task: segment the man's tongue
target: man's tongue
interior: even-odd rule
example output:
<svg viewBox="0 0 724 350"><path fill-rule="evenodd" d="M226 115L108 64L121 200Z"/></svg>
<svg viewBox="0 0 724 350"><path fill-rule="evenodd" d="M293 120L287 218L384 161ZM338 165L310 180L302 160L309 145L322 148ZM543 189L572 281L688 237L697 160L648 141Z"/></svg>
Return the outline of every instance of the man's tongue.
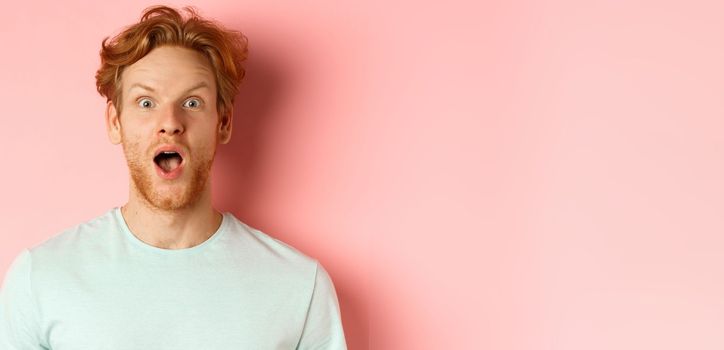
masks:
<svg viewBox="0 0 724 350"><path fill-rule="evenodd" d="M159 161L159 165L165 172L169 172L175 169L180 164L181 160L178 156L172 156L174 157L165 158Z"/></svg>

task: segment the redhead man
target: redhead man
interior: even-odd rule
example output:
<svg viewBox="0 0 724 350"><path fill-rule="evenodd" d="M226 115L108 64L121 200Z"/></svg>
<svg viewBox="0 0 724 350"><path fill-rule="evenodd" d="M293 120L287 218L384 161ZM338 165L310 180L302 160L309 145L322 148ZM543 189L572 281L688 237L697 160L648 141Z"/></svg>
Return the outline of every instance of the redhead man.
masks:
<svg viewBox="0 0 724 350"><path fill-rule="evenodd" d="M101 45L101 66L96 75L98 92L107 99L106 122L110 142L122 145L131 177L128 203L68 229L17 255L6 276L0 294L0 350L50 349L57 350L105 349L188 350L245 349L346 349L337 296L331 278L318 261L238 220L233 214L212 208L210 172L218 144L226 144L231 138L233 98L244 75L242 64L247 55L247 38L199 15L193 8L184 8L186 14L165 6L147 8L140 21Z"/></svg>

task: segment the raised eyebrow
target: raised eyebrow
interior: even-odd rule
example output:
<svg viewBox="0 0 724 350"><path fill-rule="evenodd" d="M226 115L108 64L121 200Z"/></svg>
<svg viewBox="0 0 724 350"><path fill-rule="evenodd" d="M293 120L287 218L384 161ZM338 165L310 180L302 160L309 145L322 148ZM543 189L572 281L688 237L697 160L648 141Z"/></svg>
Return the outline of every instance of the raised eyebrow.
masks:
<svg viewBox="0 0 724 350"><path fill-rule="evenodd" d="M151 92L155 92L157 91L153 88L149 86L139 83L135 83L130 86L129 91L133 89L134 88L140 88ZM186 90L185 93L188 93L195 90L203 88L209 88L209 86L207 82L203 81L199 83Z"/></svg>
<svg viewBox="0 0 724 350"><path fill-rule="evenodd" d="M134 89L135 88L140 88L148 91L155 92L156 92L156 90L149 86L139 83L134 83L129 87L129 91Z"/></svg>
<svg viewBox="0 0 724 350"><path fill-rule="evenodd" d="M204 81L203 81L199 83L188 89L187 89L185 93L188 93L195 90L203 88L209 88L209 85Z"/></svg>

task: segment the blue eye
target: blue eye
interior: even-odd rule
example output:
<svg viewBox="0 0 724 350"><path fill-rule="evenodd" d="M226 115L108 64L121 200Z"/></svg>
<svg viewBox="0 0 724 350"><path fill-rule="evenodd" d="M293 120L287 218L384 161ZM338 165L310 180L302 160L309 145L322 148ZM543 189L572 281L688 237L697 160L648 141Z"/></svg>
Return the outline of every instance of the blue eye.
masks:
<svg viewBox="0 0 724 350"><path fill-rule="evenodd" d="M184 103L184 107L190 108L192 109L196 109L200 107L202 103L200 99L196 98L189 98L191 99L187 99Z"/></svg>
<svg viewBox="0 0 724 350"><path fill-rule="evenodd" d="M138 105L142 108L150 108L154 106L154 105L153 101L147 98L143 98L138 101Z"/></svg>

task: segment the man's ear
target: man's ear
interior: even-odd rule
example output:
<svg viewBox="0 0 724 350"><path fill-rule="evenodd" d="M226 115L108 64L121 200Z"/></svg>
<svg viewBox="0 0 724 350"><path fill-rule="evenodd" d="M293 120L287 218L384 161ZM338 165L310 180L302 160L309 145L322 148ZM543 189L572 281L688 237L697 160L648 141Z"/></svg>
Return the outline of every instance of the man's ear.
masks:
<svg viewBox="0 0 724 350"><path fill-rule="evenodd" d="M219 138L219 143L223 144L227 144L230 140L232 131L232 124L233 108L225 115L221 115L219 116L221 119L219 123L219 128L218 132Z"/></svg>
<svg viewBox="0 0 724 350"><path fill-rule="evenodd" d="M119 116L115 107L112 101L108 101L105 113L107 130L108 136L111 143L115 145L119 144L122 140L121 133L121 128Z"/></svg>

